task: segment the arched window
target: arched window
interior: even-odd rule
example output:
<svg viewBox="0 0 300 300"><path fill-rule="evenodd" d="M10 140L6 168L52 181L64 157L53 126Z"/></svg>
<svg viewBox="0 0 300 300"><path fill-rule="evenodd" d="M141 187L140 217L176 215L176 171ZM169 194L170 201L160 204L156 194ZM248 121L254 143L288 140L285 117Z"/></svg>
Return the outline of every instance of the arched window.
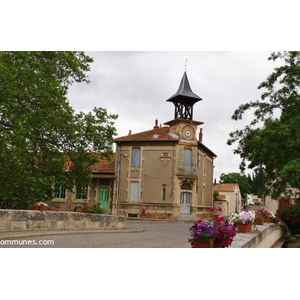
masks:
<svg viewBox="0 0 300 300"><path fill-rule="evenodd" d="M181 189L184 190L192 190L192 188L191 184L187 183L183 183L181 186Z"/></svg>

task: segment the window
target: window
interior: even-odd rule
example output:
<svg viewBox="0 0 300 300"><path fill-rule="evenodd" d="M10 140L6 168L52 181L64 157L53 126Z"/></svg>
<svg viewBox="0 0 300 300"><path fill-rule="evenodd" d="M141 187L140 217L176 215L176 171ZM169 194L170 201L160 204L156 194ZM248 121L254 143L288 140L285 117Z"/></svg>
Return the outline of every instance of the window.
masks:
<svg viewBox="0 0 300 300"><path fill-rule="evenodd" d="M184 149L183 156L183 162L184 170L185 172L189 172L191 171L192 163L192 150L190 149Z"/></svg>
<svg viewBox="0 0 300 300"><path fill-rule="evenodd" d="M181 185L181 189L184 190L192 190L192 188L190 184L188 183L184 183Z"/></svg>
<svg viewBox="0 0 300 300"><path fill-rule="evenodd" d="M76 190L76 200L87 200L87 198L88 186L84 186L86 187L77 187Z"/></svg>
<svg viewBox="0 0 300 300"><path fill-rule="evenodd" d="M205 205L206 199L206 186L203 186L202 191L202 205Z"/></svg>
<svg viewBox="0 0 300 300"><path fill-rule="evenodd" d="M166 188L167 187L163 186L162 191L162 200L165 201L166 199Z"/></svg>
<svg viewBox="0 0 300 300"><path fill-rule="evenodd" d="M99 185L102 186L109 186L109 179L105 178L101 178L103 179L99 179Z"/></svg>
<svg viewBox="0 0 300 300"><path fill-rule="evenodd" d="M131 167L135 168L139 168L140 166L140 148L133 148L132 150L132 154Z"/></svg>
<svg viewBox="0 0 300 300"><path fill-rule="evenodd" d="M139 182L130 182L130 194L129 198L131 202L138 202L139 188Z"/></svg>
<svg viewBox="0 0 300 300"><path fill-rule="evenodd" d="M65 199L66 194L66 190L65 183L64 181L58 181L55 183L54 192L54 198L57 199Z"/></svg>

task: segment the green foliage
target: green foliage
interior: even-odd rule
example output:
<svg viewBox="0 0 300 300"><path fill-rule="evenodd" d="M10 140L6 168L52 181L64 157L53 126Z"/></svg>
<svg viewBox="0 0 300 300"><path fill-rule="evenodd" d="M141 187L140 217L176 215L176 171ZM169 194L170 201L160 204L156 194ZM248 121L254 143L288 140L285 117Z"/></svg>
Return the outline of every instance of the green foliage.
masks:
<svg viewBox="0 0 300 300"><path fill-rule="evenodd" d="M240 166L241 170L244 171L246 167L263 171L265 183L264 194L269 194L275 198L282 193L290 195L291 188L295 188L299 190L300 185L299 180L300 138L300 96L299 92L300 82L300 52L292 51L291 52L273 53L269 59L274 61L279 60L283 61L282 65L275 68L273 73L263 82L259 85L259 89L264 89L260 100L254 101L241 105L234 113L232 117L235 120L242 119L245 112L251 109L254 114L254 118L252 122L242 130L237 130L230 133L230 137L227 144L231 145L237 141L238 145L234 152L240 156L242 160Z"/></svg>
<svg viewBox="0 0 300 300"><path fill-rule="evenodd" d="M87 213L96 214L103 214L105 213L104 209L101 208L99 203L91 207L87 207L85 212Z"/></svg>
<svg viewBox="0 0 300 300"><path fill-rule="evenodd" d="M300 234L300 200L299 201L298 199L294 205L284 206L278 213L277 211L277 216L286 224L291 234Z"/></svg>
<svg viewBox="0 0 300 300"><path fill-rule="evenodd" d="M257 169L256 168L252 174L252 178L248 173L248 183L250 184L251 188L251 194L257 195L258 197L262 197L264 196L265 182L265 177L264 172L262 169L258 168Z"/></svg>
<svg viewBox="0 0 300 300"><path fill-rule="evenodd" d="M246 194L250 193L251 189L251 187L249 183L248 182L247 176L245 175L240 174L240 173L239 173L234 172L226 174L222 173L220 177L220 182L223 183L237 183L239 186L242 197L243 198L245 198Z"/></svg>
<svg viewBox="0 0 300 300"><path fill-rule="evenodd" d="M213 197L214 201L217 201L219 196L219 191L214 190L213 193Z"/></svg>
<svg viewBox="0 0 300 300"><path fill-rule="evenodd" d="M112 123L118 116L108 114L104 108L96 108L89 114L78 113L77 115L71 107L67 98L69 85L82 82L89 83L87 73L93 60L82 52L11 52L0 52L0 208L27 208L33 203L39 201L45 201L52 198L53 186L56 180L64 180L69 190L75 185L83 186L89 183L91 178L91 167L99 158L90 151L101 151L108 156L112 154L113 137L116 133Z"/></svg>

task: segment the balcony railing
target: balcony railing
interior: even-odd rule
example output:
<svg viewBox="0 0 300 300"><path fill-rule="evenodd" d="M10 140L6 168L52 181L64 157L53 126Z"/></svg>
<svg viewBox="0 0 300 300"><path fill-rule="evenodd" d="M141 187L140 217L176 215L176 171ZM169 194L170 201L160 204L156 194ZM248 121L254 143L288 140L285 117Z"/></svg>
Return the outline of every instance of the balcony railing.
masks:
<svg viewBox="0 0 300 300"><path fill-rule="evenodd" d="M195 166L190 167L182 166L178 166L177 169L177 175L189 176L198 177L198 167L193 167Z"/></svg>

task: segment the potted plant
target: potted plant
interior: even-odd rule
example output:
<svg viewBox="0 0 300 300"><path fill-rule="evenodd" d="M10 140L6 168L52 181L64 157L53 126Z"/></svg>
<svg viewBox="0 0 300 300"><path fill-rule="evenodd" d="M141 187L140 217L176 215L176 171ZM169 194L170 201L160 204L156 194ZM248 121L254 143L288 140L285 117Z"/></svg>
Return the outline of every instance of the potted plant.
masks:
<svg viewBox="0 0 300 300"><path fill-rule="evenodd" d="M264 223L265 216L263 212L261 211L263 210L258 210L256 211L255 212L255 217L254 224L259 225L263 225Z"/></svg>
<svg viewBox="0 0 300 300"><path fill-rule="evenodd" d="M82 212L83 208L83 205L81 204L77 204L75 207L74 211L77 212Z"/></svg>
<svg viewBox="0 0 300 300"><path fill-rule="evenodd" d="M236 233L234 227L224 216L220 216L218 212L222 212L222 208L211 208L212 219L208 221L199 220L194 223L190 228L190 236L189 241L191 244L192 248L207 248L220 247L224 248L230 246Z"/></svg>
<svg viewBox="0 0 300 300"><path fill-rule="evenodd" d="M214 248L214 242L216 234L216 229L214 225L209 222L204 221L199 219L189 228L190 233L190 237L188 240L191 244L192 249L193 248Z"/></svg>
<svg viewBox="0 0 300 300"><path fill-rule="evenodd" d="M44 202L37 202L31 206L31 209L34 210L38 210L43 211L48 210L48 204Z"/></svg>
<svg viewBox="0 0 300 300"><path fill-rule="evenodd" d="M264 218L264 222L267 223L271 223L271 212L265 209L262 210L265 216Z"/></svg>
<svg viewBox="0 0 300 300"><path fill-rule="evenodd" d="M224 216L220 216L218 212L222 212L222 210L219 206L217 209L213 208L210 210L214 219L213 222L214 225L216 230L215 245L217 247L225 248L226 247L230 246L233 240L233 239L236 235L234 224L230 223L230 220L225 218Z"/></svg>
<svg viewBox="0 0 300 300"><path fill-rule="evenodd" d="M255 213L254 211L246 210L246 209L237 214L237 220L236 220L238 232L242 233L246 233L251 231L252 230L252 226L254 222L255 218Z"/></svg>

